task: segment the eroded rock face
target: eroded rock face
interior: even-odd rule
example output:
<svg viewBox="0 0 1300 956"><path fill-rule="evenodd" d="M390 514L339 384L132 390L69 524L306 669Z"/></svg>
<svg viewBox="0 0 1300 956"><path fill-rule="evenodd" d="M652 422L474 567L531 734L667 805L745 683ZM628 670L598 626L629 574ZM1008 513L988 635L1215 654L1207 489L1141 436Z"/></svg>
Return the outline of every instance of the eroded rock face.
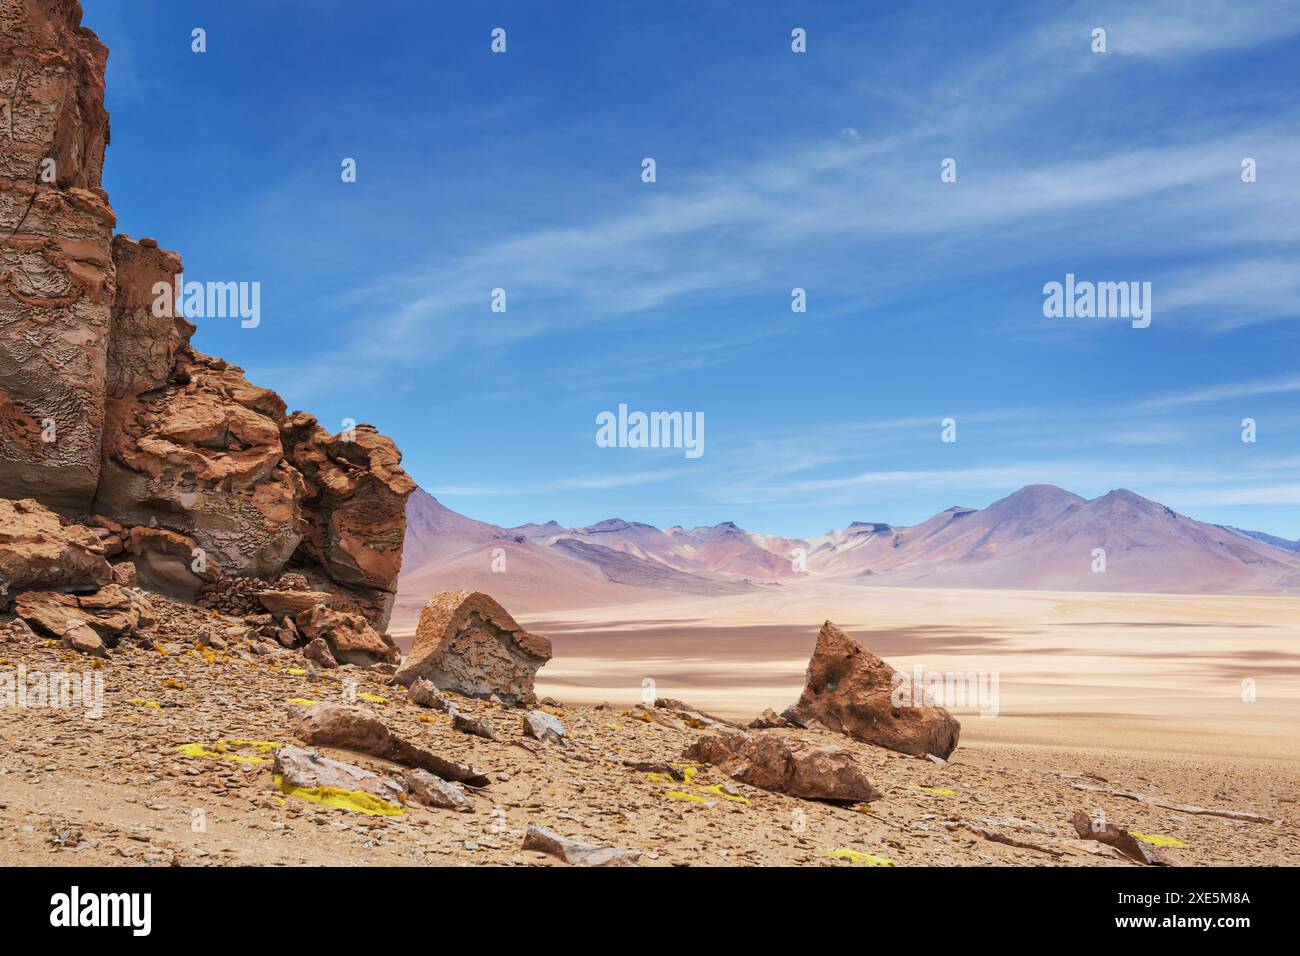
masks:
<svg viewBox="0 0 1300 956"><path fill-rule="evenodd" d="M113 572L106 559L104 543L91 529L78 525L63 526L58 516L34 500L11 501L0 497L0 606L4 606L19 591L34 588L73 591L92 591L113 580Z"/></svg>
<svg viewBox="0 0 1300 956"><path fill-rule="evenodd" d="M157 305L159 282L173 288L182 260L152 240L111 235L116 220L100 181L109 124L103 104L106 47L80 23L82 11L76 0L0 0L0 497L34 499L70 517L95 512L131 529L146 527L191 538L217 576L274 579L291 565L337 598L336 607L362 613L382 631L391 612L405 529L405 500L415 486L402 470L396 446L369 425L332 437L307 414L288 415L279 395L249 383L239 368L189 347L194 325ZM191 598L208 577L189 578L172 547L132 553L143 584L161 581L170 594Z"/></svg>
<svg viewBox="0 0 1300 956"><path fill-rule="evenodd" d="M758 788L802 798L835 801L873 801L882 796L849 753L838 748L822 746L790 736L767 733L732 732L704 736L685 752L686 758L714 765L734 779Z"/></svg>
<svg viewBox="0 0 1300 956"><path fill-rule="evenodd" d="M0 3L0 225L0 496L36 499L68 515L88 510L98 479L113 282L110 244L115 218L100 184L109 123L103 105L103 72L108 50L91 32L80 28L81 7L70 0L5 0Z"/></svg>
<svg viewBox="0 0 1300 956"><path fill-rule="evenodd" d="M782 714L783 719L802 727L821 725L828 729L875 745L919 757L927 753L946 759L957 746L961 724L945 709L935 703L921 688L827 620L822 627L808 668L806 684L799 700ZM901 686L907 692L895 699L895 689Z"/></svg>
<svg viewBox="0 0 1300 956"><path fill-rule="evenodd" d="M523 630L495 600L480 592L458 591L439 594L422 611L411 650L393 680L406 686L420 678L427 679L440 689L483 699L495 694L509 706L530 706L535 703L534 682L536 671L551 658L550 640Z"/></svg>
<svg viewBox="0 0 1300 956"><path fill-rule="evenodd" d="M387 622L401 564L407 499L416 486L400 467L401 456L393 442L365 423L332 438L313 417L300 412L285 421L282 431L289 459L302 475L306 486L303 501L308 520L302 549L337 582L367 591L380 592L372 598L382 605L383 622Z"/></svg>

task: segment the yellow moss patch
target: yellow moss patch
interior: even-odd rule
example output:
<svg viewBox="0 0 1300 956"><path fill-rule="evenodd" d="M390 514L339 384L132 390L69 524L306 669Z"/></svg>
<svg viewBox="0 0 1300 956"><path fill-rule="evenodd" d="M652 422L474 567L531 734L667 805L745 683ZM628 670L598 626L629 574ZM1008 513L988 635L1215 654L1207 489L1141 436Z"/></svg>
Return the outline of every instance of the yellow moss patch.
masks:
<svg viewBox="0 0 1300 956"><path fill-rule="evenodd" d="M875 866L895 866L894 862L890 859L845 848L841 848L826 852L825 856L829 858L847 860L854 864L860 863Z"/></svg>
<svg viewBox="0 0 1300 956"><path fill-rule="evenodd" d="M126 700L127 703L148 708L160 708L161 704L156 701L143 699L143 698L134 697Z"/></svg>
<svg viewBox="0 0 1300 956"><path fill-rule="evenodd" d="M288 704L306 707L312 707L317 705L319 701L306 698L290 698L287 702Z"/></svg>
<svg viewBox="0 0 1300 956"><path fill-rule="evenodd" d="M305 669L297 668L288 668L288 673L292 675L299 676L305 675L307 673Z"/></svg>
<svg viewBox="0 0 1300 956"><path fill-rule="evenodd" d="M664 795L671 799L693 802L704 803L708 802L707 798L699 795L680 791L669 791Z"/></svg>
<svg viewBox="0 0 1300 956"><path fill-rule="evenodd" d="M1187 844L1182 840L1178 838L1156 834L1145 834L1134 831L1130 831L1130 835L1149 845L1160 847L1182 848L1186 848Z"/></svg>
<svg viewBox="0 0 1300 956"><path fill-rule="evenodd" d="M606 725L607 728L614 731L621 731L621 725L611 723Z"/></svg>
<svg viewBox="0 0 1300 956"><path fill-rule="evenodd" d="M384 697L366 692L360 692L357 696L361 699L374 703L384 704L388 703L388 699Z"/></svg>
<svg viewBox="0 0 1300 956"><path fill-rule="evenodd" d="M210 747L200 743L182 744L177 749L188 757L224 760L253 765L258 765L270 762L269 758L235 751L253 751L253 754L265 754L277 749L279 745L274 742L231 739L217 741Z"/></svg>
<svg viewBox="0 0 1300 956"><path fill-rule="evenodd" d="M709 787L703 788L703 792L718 796L729 801L742 803L747 805L751 802L745 797L728 793L722 789L723 784L717 784Z"/></svg>
<svg viewBox="0 0 1300 956"><path fill-rule="evenodd" d="M163 679L162 685L164 688L171 689L184 690L186 685L182 682L172 678Z"/></svg>
<svg viewBox="0 0 1300 956"><path fill-rule="evenodd" d="M343 789L323 786L311 788L302 788L286 785L280 775L274 775L275 787L285 794L311 802L370 815L384 816L401 815L404 811L402 807L361 791L347 791Z"/></svg>
<svg viewBox="0 0 1300 956"><path fill-rule="evenodd" d="M919 785L915 785L917 789L923 792L939 796L955 796L957 791L950 789L936 788L932 788Z"/></svg>

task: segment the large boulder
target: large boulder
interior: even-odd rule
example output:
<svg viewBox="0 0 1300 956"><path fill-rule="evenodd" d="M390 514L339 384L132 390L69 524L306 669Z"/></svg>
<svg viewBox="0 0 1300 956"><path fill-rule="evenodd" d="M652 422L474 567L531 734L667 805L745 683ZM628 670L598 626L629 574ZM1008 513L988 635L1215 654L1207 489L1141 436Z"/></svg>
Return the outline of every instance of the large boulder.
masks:
<svg viewBox="0 0 1300 956"><path fill-rule="evenodd" d="M440 689L483 699L495 695L510 706L531 706L535 703L534 682L536 671L552 657L550 640L524 630L493 598L480 592L455 591L439 594L422 611L411 650L393 680L408 686L420 677L428 680Z"/></svg>
<svg viewBox="0 0 1300 956"><path fill-rule="evenodd" d="M103 103L107 47L81 25L81 4L64 0L29 0L0 3L0 115L4 125L0 165L0 342L0 496L35 499L70 516L88 511L98 479L114 279L110 245L115 218L100 183L109 122Z"/></svg>
<svg viewBox="0 0 1300 956"><path fill-rule="evenodd" d="M99 536L91 529L78 525L63 525L58 516L31 498L17 501L0 498L0 606L4 606L17 591L33 588L79 591L93 591L113 580L113 572L105 557L105 547Z"/></svg>
<svg viewBox="0 0 1300 956"><path fill-rule="evenodd" d="M730 732L703 736L684 753L687 759L714 765L734 779L758 788L801 798L843 802L874 801L881 796L851 754L837 747L819 745L790 736L771 733Z"/></svg>
<svg viewBox="0 0 1300 956"><path fill-rule="evenodd" d="M827 620L820 631L807 671L806 685L798 701L782 714L786 720L801 727L820 726L875 745L919 757L928 753L946 759L959 743L960 723L945 709L934 702L921 687Z"/></svg>

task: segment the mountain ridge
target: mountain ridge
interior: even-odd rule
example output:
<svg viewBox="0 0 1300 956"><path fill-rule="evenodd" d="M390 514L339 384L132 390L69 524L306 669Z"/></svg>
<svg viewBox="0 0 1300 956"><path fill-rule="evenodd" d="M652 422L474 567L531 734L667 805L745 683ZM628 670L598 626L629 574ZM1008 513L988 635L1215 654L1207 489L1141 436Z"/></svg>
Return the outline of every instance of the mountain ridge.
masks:
<svg viewBox="0 0 1300 956"><path fill-rule="evenodd" d="M475 587L505 593L524 609L642 601L666 594L744 593L747 589L794 586L810 580L859 585L1178 593L1290 593L1300 591L1300 553L1271 542L1286 540L1198 521L1122 487L1090 500L1053 485L1028 485L980 509L955 505L913 526L855 520L844 527L803 539L749 531L729 520L710 526L662 528L614 517L576 528L550 521L504 528L459 515L419 489L408 504L407 560L402 573L403 588Z"/></svg>

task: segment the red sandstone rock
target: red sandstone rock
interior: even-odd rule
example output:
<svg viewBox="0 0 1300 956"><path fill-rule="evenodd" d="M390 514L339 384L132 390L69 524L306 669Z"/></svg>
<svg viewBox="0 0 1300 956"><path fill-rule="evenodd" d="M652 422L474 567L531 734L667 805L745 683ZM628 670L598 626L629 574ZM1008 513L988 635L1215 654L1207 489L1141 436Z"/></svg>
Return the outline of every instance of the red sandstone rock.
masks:
<svg viewBox="0 0 1300 956"><path fill-rule="evenodd" d="M957 746L961 724L913 682L827 620L822 627L808 668L806 685L799 700L781 716L800 727L820 725L859 740L918 757L928 753L946 759ZM896 707L895 688L901 685L907 689L904 702Z"/></svg>
<svg viewBox="0 0 1300 956"><path fill-rule="evenodd" d="M113 580L112 571L104 557L103 545L92 530L78 525L63 526L55 514L33 500L11 501L0 497L0 605L7 604L16 592L30 588L84 591L95 590Z"/></svg>
<svg viewBox="0 0 1300 956"><path fill-rule="evenodd" d="M395 662L400 656L394 645L372 628L363 616L316 605L296 615L295 622L298 630L307 641L323 640L328 646L334 658L339 662L366 665L382 661Z"/></svg>
<svg viewBox="0 0 1300 956"><path fill-rule="evenodd" d="M412 649L394 677L394 682L409 686L419 678L429 679L437 688L483 699L494 694L510 706L530 706L536 702L533 688L536 671L551 658L550 640L526 631L491 597L480 592L458 591L439 594L423 609L415 634Z"/></svg>
<svg viewBox="0 0 1300 956"><path fill-rule="evenodd" d="M704 736L685 752L686 758L715 765L733 779L763 789L802 798L838 801L873 801L881 796L849 753L835 747L820 746L791 736L766 733L731 732Z"/></svg>
<svg viewBox="0 0 1300 956"><path fill-rule="evenodd" d="M340 609L360 611L382 631L391 610L405 529L405 500L414 486L402 470L396 446L368 425L333 439L301 412L289 420L279 395L248 383L239 368L190 349L191 323L154 308L156 283L172 283L182 268L180 257L150 240L111 235L116 221L100 183L109 122L103 105L106 47L80 23L82 11L76 0L0 0L0 287L0 497L33 498L70 516L93 510L129 528L144 526L190 538L225 575L275 579L293 559L317 587L332 592ZM143 583L160 580L182 598L198 586L173 550L152 548L134 556ZM112 535L103 537L107 554L120 547ZM49 159L55 175L42 176Z"/></svg>

